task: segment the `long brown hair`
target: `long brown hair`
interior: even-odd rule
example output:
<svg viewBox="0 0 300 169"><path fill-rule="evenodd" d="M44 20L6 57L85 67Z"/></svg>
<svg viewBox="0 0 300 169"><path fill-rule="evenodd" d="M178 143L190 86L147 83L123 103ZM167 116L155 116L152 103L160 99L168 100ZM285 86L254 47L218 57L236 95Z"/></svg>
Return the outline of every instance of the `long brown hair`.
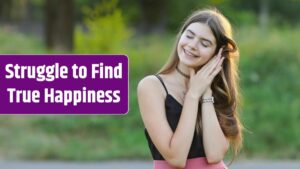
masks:
<svg viewBox="0 0 300 169"><path fill-rule="evenodd" d="M214 104L218 119L223 132L230 142L234 155L232 160L234 160L242 146L242 125L240 121L239 116L237 109L237 105L239 104L239 95L238 88L239 90L238 79L238 72L237 65L239 58L239 54L237 46L235 42L232 37L232 33L231 26L229 22L218 10L214 9L203 9L195 12L186 20L177 36L177 39L174 46L171 54L167 62L159 72L161 74L166 74L174 71L179 61L177 50L177 46L180 38L182 34L189 25L196 22L204 23L208 25L212 31L216 39L217 45L215 53L216 54L222 46L224 49L222 55L225 57L222 69L218 75L214 79L211 86L213 92L213 96L215 100ZM198 134L202 135L201 104L199 104L199 110L197 118L196 126L196 130Z"/></svg>

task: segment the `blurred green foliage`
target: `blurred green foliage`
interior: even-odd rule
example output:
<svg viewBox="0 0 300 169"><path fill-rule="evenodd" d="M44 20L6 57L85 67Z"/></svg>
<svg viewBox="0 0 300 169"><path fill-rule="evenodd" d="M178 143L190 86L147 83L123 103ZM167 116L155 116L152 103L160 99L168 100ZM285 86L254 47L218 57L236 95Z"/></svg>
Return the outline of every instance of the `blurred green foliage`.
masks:
<svg viewBox="0 0 300 169"><path fill-rule="evenodd" d="M263 155L266 157L280 157L299 158L300 142L300 132L298 129L300 126L300 115L299 111L300 105L300 92L299 88L300 84L299 76L300 70L300 50L298 44L300 33L299 28L287 29L272 29L263 33L256 29L249 28L242 31L238 39L241 50L241 79L242 93L244 96L244 104L242 108L242 116L245 123L245 127L251 131L250 133L245 133L245 148L244 152L249 156Z"/></svg>
<svg viewBox="0 0 300 169"><path fill-rule="evenodd" d="M250 0L252 1L244 0L203 0L199 1L189 0L129 0L118 0L118 5L121 10L124 11L124 18L133 26L137 26L145 21L148 27L154 28L163 25L164 28L168 30L177 30L184 18L196 9L213 6L218 8L232 20L235 20L239 25L244 24L253 23L253 21L258 22L260 16L263 12L263 9L267 9L267 16L274 21L271 22L282 24L297 25L299 22L300 14L299 16L300 0ZM24 20L34 22L39 21L43 21L44 15L45 0L31 0L29 1L19 0L0 1L0 22L3 21L16 22ZM109 3L116 0L74 0L74 14L77 22L82 22L85 17L85 13L82 12L82 7L87 7L91 8L99 4Z"/></svg>
<svg viewBox="0 0 300 169"><path fill-rule="evenodd" d="M86 31L83 29L78 27L75 32L75 53L113 53L111 52L118 53L122 48L122 46L131 35L131 31L126 26L121 10L117 8L117 1L113 0L114 1L106 1L97 5L92 9L87 7L82 9L87 16L84 20L84 23L87 29Z"/></svg>
<svg viewBox="0 0 300 169"><path fill-rule="evenodd" d="M143 76L156 73L167 59L175 38L174 34L149 35L132 38L127 41L126 49L130 62L130 97L129 114L117 116L107 116L88 115L77 116L73 115L67 116L2 116L0 120L0 148L0 154L2 158L17 159L48 159L71 160L102 160L116 158L150 158L150 154L144 134L142 122L138 108L136 94L136 87L138 82ZM241 57L240 64L241 92L243 96L243 104L241 108L241 116L246 129L244 147L241 156L256 158L283 158L298 159L300 155L300 136L299 129L300 116L299 112L300 108L299 90L300 82L297 78L300 73L300 49L298 45L298 38L300 34L299 27L293 28L273 28L265 33L255 27L241 27L236 29L236 40L239 46ZM18 33L7 34L2 32L0 38L3 41L10 39L10 43L21 47L26 43L28 49L23 51L30 53L36 53L43 50L43 46L39 45L39 40L30 36L22 35L23 41L18 40ZM1 45L0 50L15 53L9 45Z"/></svg>
<svg viewBox="0 0 300 169"><path fill-rule="evenodd" d="M116 158L150 158L150 154L144 134L142 122L138 108L136 92L136 88L139 80L147 75L156 73L166 61L168 57L175 39L175 34L168 32L157 34L141 34L137 31L132 37L133 32L126 24L125 20L138 22L142 17L142 12L139 8L138 0L131 0L126 4L126 0L120 0L120 6L124 13L118 8L115 1L101 1L101 5L85 8L84 26L77 27L75 35L75 53L124 53L129 56L130 72L130 98L129 113L125 115L115 116L102 115L62 116L49 115L45 116L1 116L0 121L0 158L5 159L31 159L82 160L102 160ZM246 129L244 147L242 153L243 157L283 158L300 159L300 133L298 129L300 125L300 107L299 90L300 82L298 78L300 71L299 25L291 26L272 24L266 29L260 29L257 25L257 14L251 10L258 11L258 1L244 3L244 0L230 1L226 4L224 0L200 1L202 2L190 1L176 1L166 8L167 25L172 29L177 29L182 19L190 13L192 6L196 8L211 5L215 5L220 8L236 27L235 33L241 56L240 63L241 91L243 98L243 104L241 108L241 117ZM57 51L46 51L41 39L33 35L25 35L10 27L1 27L0 32L1 43L0 48L1 53L48 53ZM76 3L93 5L96 1L77 0ZM278 3L296 2L296 0L278 1ZM41 5L41 0L35 0L36 5ZM128 10L124 9L134 3ZM244 10L236 10L240 8Z"/></svg>
<svg viewBox="0 0 300 169"><path fill-rule="evenodd" d="M0 28L0 38L1 42L0 47L0 53L4 54L5 53L19 54L26 53L32 53L30 52L39 53L44 53L47 51L43 48L45 47L43 43L35 36L27 36L21 33L17 32L17 30L10 26L5 26Z"/></svg>

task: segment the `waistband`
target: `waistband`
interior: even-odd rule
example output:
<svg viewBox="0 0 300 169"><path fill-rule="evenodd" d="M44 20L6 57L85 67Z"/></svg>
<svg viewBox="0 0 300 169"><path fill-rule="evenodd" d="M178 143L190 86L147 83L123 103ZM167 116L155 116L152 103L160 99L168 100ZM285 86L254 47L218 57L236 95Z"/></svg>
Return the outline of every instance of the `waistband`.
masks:
<svg viewBox="0 0 300 169"><path fill-rule="evenodd" d="M222 160L221 162L214 164L209 164L206 159L206 157L200 157L196 158L188 159L186 163L185 169L228 169L228 168L224 163ZM153 169L175 169L177 168L173 167L166 162L168 161L162 160L154 160L153 163Z"/></svg>

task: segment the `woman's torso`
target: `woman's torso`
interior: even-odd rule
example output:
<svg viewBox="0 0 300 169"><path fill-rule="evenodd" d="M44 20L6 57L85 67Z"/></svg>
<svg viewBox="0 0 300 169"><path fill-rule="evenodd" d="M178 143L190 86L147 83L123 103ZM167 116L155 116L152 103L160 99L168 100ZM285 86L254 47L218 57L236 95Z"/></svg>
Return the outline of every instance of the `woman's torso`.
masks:
<svg viewBox="0 0 300 169"><path fill-rule="evenodd" d="M223 162L214 165L210 165L207 163L205 154L202 140L202 136L198 134L195 131L191 146L188 156L186 167L186 169L218 169L227 168ZM177 125L179 121L182 109L182 105L170 94L169 93L165 84L163 80L159 75L155 75L160 81L164 88L166 92L165 107L167 120L173 132L175 132ZM173 169L165 160L153 143L146 129L145 128L145 133L151 153L152 156L154 161L154 169Z"/></svg>

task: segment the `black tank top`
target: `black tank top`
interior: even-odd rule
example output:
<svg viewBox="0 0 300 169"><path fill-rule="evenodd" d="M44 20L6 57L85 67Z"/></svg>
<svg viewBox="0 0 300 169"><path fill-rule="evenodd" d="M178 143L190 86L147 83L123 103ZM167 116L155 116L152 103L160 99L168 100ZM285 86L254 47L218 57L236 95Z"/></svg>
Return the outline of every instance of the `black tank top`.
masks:
<svg viewBox="0 0 300 169"><path fill-rule="evenodd" d="M167 95L166 94L165 104L166 114L167 120L173 132L175 132L177 126L179 121L182 109L182 105L171 95L169 94L167 89L162 79L159 75L155 75L160 81L162 84L165 90ZM197 131L195 131L191 147L188 155L188 159L192 158L201 157L205 157L205 154L202 141L202 137L195 132ZM153 143L146 129L145 128L145 133L151 153L152 156L154 160L164 160L163 156L162 156Z"/></svg>

